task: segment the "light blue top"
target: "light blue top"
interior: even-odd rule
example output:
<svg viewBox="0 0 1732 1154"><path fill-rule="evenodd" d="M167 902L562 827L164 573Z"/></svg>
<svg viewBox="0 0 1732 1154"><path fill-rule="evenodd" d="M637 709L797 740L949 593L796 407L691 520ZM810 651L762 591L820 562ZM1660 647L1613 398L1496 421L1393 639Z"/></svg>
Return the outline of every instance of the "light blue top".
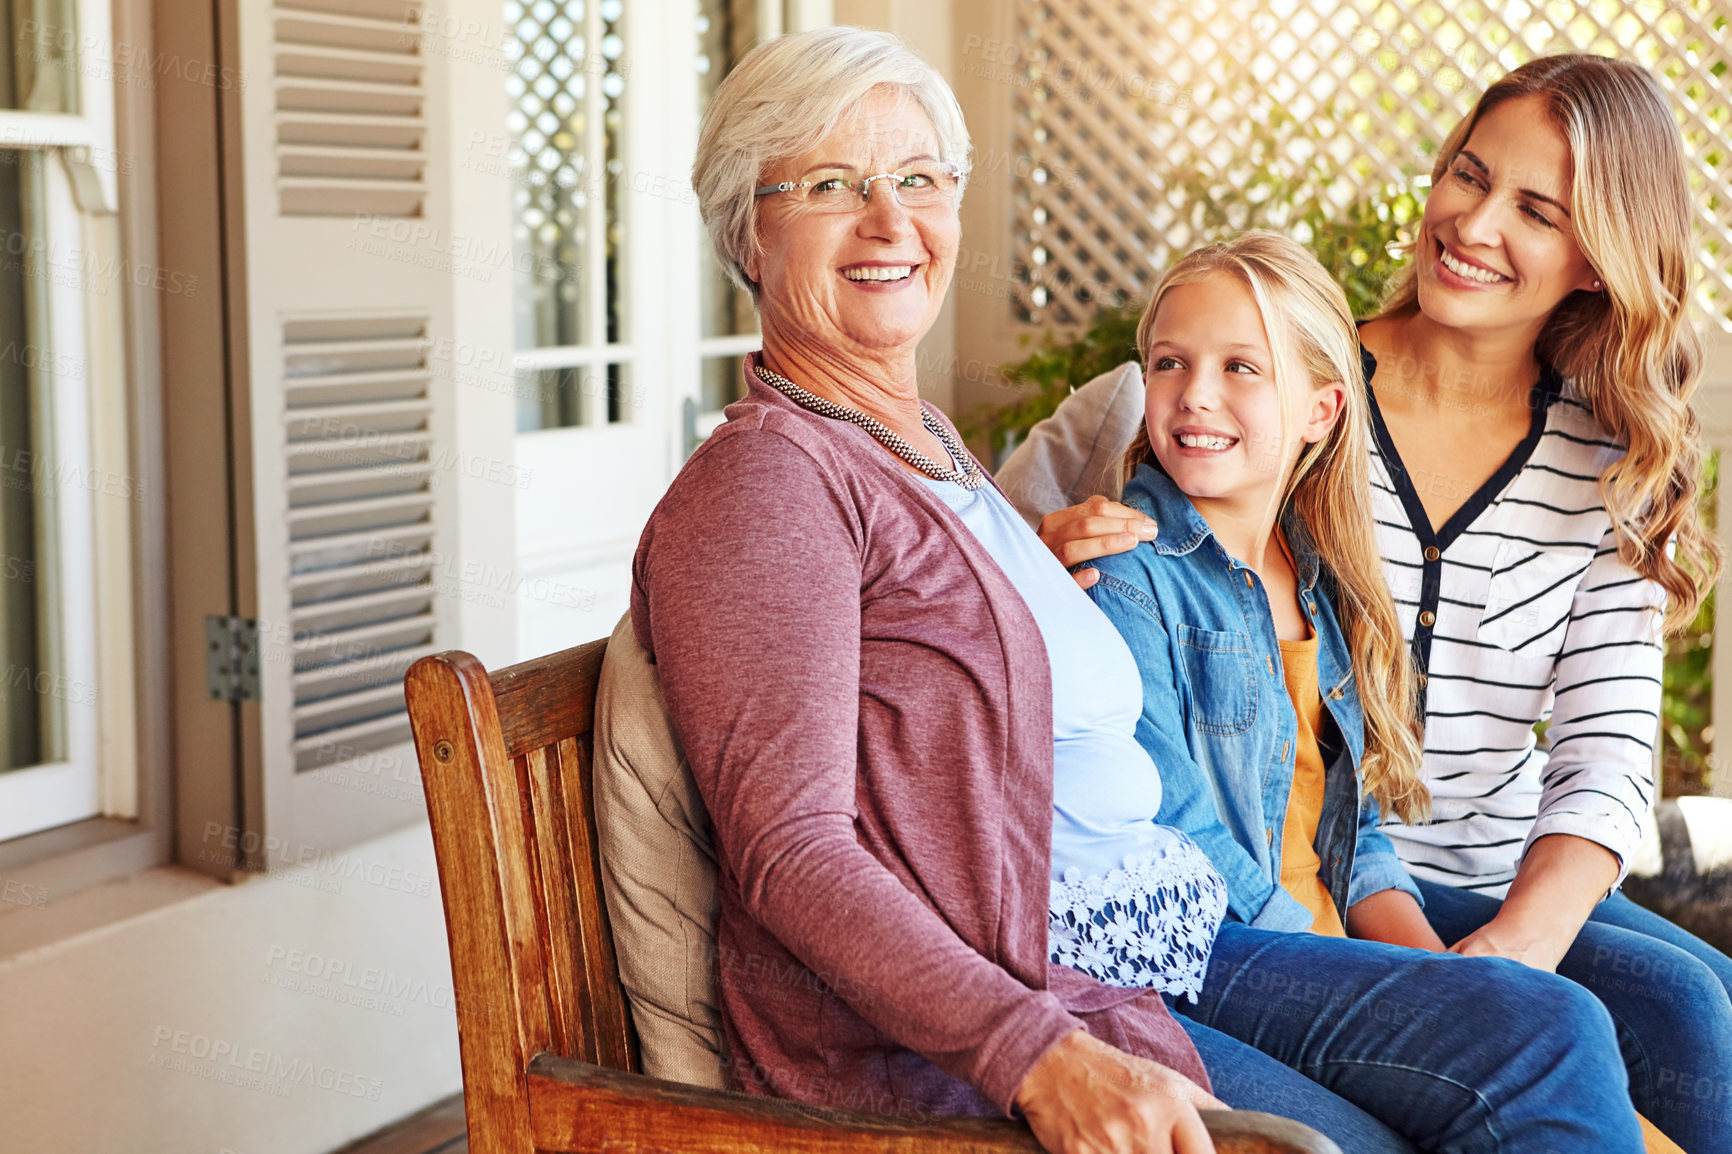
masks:
<svg viewBox="0 0 1732 1154"><path fill-rule="evenodd" d="M1213 891L1221 882L1186 834L1153 821L1163 802L1160 773L1136 736L1144 699L1138 665L1124 639L996 488L989 484L971 492L954 483L921 478L962 520L1022 595L1041 631L1050 662L1054 697L1054 791L1052 947L1055 959L1113 984L1146 986L1195 995L1225 900Z"/></svg>

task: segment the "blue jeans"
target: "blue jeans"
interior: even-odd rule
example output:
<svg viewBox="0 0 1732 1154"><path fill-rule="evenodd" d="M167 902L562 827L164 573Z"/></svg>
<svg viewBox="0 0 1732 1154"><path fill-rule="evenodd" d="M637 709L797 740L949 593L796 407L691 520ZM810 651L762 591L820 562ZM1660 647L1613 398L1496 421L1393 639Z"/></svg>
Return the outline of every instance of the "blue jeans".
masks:
<svg viewBox="0 0 1732 1154"><path fill-rule="evenodd" d="M1690 1154L1732 1154L1732 976L1732 961L1704 942L1617 893L1597 907L1559 966L1557 972L1587 988L1607 1007L1614 1021L1636 1108ZM1427 918L1446 943L1452 944L1489 922L1502 906L1499 899L1422 880Z"/></svg>
<svg viewBox="0 0 1732 1154"><path fill-rule="evenodd" d="M1467 1154L1639 1154L1644 1150L1610 1016L1595 999L1573 983L1505 959L1438 955L1385 944L1261 930L1230 922L1218 934L1199 1003L1176 1002L1179 1014L1255 1048L1354 1105L1425 1151ZM1349 1138L1336 1140L1347 1150L1385 1149ZM1300 1118L1327 1134L1329 1123Z"/></svg>
<svg viewBox="0 0 1732 1154"><path fill-rule="evenodd" d="M1235 1109L1260 1111L1300 1121L1334 1140L1343 1151L1353 1154L1416 1154L1414 1146L1379 1120L1261 1051L1181 1014L1174 1015L1192 1040L1209 1075L1215 1097Z"/></svg>

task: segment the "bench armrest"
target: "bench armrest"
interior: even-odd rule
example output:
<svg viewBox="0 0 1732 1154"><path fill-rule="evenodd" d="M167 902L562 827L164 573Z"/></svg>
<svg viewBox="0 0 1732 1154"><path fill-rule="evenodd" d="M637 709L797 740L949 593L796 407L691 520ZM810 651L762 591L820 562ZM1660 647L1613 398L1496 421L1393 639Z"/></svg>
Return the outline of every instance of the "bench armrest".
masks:
<svg viewBox="0 0 1732 1154"><path fill-rule="evenodd" d="M852 1154L859 1151L893 1149L905 1154L1043 1154L1026 1124L1000 1119L974 1118L908 1119L713 1090L623 1072L542 1053L528 1067L529 1110L535 1149L570 1154L733 1154L770 1149L793 1154ZM1315 1131L1289 1119L1248 1111L1203 1111L1202 1116L1220 1154L1341 1154L1338 1146Z"/></svg>

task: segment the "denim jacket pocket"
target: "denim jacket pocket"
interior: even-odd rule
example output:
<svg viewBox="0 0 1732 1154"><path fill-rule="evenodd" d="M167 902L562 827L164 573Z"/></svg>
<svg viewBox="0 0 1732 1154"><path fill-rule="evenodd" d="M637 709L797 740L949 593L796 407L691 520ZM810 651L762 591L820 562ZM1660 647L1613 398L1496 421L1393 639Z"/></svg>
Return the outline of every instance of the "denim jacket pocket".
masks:
<svg viewBox="0 0 1732 1154"><path fill-rule="evenodd" d="M1478 639L1521 656L1543 658L1555 656L1561 648L1576 588L1593 558L1593 548L1569 552L1541 549L1516 541L1503 541L1495 552L1487 600L1477 632Z"/></svg>
<svg viewBox="0 0 1732 1154"><path fill-rule="evenodd" d="M1210 734L1237 734L1249 729L1255 720L1257 700L1257 680L1249 636L1241 632L1225 632L1202 629L1181 622L1176 624L1176 636L1182 669L1190 695L1193 719L1198 729Z"/></svg>

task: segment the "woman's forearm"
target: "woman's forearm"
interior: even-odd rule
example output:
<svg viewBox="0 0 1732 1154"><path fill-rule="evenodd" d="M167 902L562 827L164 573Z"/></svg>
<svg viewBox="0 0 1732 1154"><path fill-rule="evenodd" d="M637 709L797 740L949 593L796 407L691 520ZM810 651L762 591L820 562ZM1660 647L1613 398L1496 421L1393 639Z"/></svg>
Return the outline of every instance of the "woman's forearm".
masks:
<svg viewBox="0 0 1732 1154"><path fill-rule="evenodd" d="M1510 888L1500 917L1509 916L1521 923L1545 930L1553 936L1572 940L1619 875L1618 857L1602 846L1585 838L1564 834L1554 834L1540 838L1529 849Z"/></svg>
<svg viewBox="0 0 1732 1154"><path fill-rule="evenodd" d="M1621 863L1611 851L1583 837L1554 833L1539 839L1529 848L1499 912L1491 922L1450 948L1460 954L1506 956L1541 969L1554 970L1595 908L1618 877Z"/></svg>

